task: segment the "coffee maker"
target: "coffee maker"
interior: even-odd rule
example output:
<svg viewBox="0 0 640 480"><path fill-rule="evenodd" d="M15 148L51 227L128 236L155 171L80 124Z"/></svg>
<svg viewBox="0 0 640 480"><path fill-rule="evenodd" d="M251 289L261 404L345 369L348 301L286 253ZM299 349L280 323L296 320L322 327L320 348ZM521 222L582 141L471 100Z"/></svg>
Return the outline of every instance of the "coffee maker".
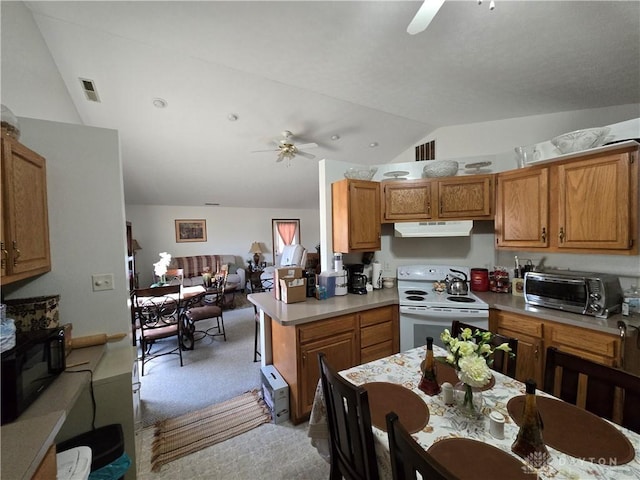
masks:
<svg viewBox="0 0 640 480"><path fill-rule="evenodd" d="M366 294L367 276L363 274L364 268L364 264L349 264L344 266L347 270L348 276L348 289L349 293L360 294Z"/></svg>

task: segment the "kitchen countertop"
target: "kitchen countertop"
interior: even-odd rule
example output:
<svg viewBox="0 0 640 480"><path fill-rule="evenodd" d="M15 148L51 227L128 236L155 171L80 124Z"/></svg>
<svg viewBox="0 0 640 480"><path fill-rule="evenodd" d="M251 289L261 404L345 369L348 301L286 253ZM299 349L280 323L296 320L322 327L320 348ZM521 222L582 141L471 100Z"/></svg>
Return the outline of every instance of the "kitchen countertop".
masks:
<svg viewBox="0 0 640 480"><path fill-rule="evenodd" d="M73 371L86 370L95 371L106 350L105 345L91 347L73 350L66 359L67 365L82 363L76 367L70 367L57 378L23 414L14 421L0 427L2 447L1 452L1 477L13 480L23 479L30 480L37 469L65 421L68 414L82 391L92 378L88 372L76 373L68 373Z"/></svg>
<svg viewBox="0 0 640 480"><path fill-rule="evenodd" d="M398 293L396 288L375 290L364 295L351 294L336 296L323 300L318 300L314 298L308 298L303 302L289 304L276 300L272 292L256 293L247 296L248 300L262 310L274 320L285 326L292 326L305 323L384 306L398 304Z"/></svg>
<svg viewBox="0 0 640 480"><path fill-rule="evenodd" d="M397 288L376 290L365 295L350 294L343 296L332 297L325 300L317 300L313 298L309 298L304 302L288 304L276 300L271 292L251 294L246 298L276 321L285 326L291 326L373 308L399 303ZM526 304L523 297L491 292L472 292L488 304L490 308L534 316L542 319L586 328L612 334L619 335L618 322L623 321L625 325L640 329L640 315L626 316L615 314L606 319L571 313L553 309Z"/></svg>

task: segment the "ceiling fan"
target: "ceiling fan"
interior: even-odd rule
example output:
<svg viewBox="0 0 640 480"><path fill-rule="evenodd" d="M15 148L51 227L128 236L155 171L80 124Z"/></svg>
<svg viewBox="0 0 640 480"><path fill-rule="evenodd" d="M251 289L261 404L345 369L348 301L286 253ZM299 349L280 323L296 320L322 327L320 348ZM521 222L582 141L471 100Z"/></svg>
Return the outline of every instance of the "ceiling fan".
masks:
<svg viewBox="0 0 640 480"><path fill-rule="evenodd" d="M407 33L414 35L419 33L425 30L439 11L446 0L424 0L420 8L410 23L407 28ZM491 0L489 8L492 12L495 8L495 0ZM478 5L482 5L482 0L477 0Z"/></svg>
<svg viewBox="0 0 640 480"><path fill-rule="evenodd" d="M258 150L251 153L264 152L277 152L278 154L276 162L280 162L287 158L288 164L295 156L299 155L313 160L316 156L305 151L305 149L316 148L319 146L315 143L295 144L292 139L293 135L291 131L286 130L281 132L282 138L278 141L273 141L277 148L269 150Z"/></svg>

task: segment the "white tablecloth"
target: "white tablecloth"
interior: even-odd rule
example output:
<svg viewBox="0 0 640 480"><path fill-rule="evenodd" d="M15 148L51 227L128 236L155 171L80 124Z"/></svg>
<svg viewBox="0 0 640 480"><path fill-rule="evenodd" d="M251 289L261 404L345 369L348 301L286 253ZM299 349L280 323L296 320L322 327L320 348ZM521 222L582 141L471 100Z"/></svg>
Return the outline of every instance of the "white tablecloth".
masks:
<svg viewBox="0 0 640 480"><path fill-rule="evenodd" d="M495 387L483 392L483 418L477 421L468 420L458 413L455 406L444 405L442 393L431 398L417 388L421 377L420 364L425 357L425 347L419 347L411 350L342 371L342 375L356 385L372 382L387 382L399 384L414 391L423 398L429 407L430 415L427 427L412 435L424 449L428 449L433 443L445 438L462 437L486 442L511 454L511 446L519 429L507 412L507 403L512 398L525 393L525 384L494 371ZM615 425L629 439L635 450L636 456L630 463L617 466L603 465L571 457L549 447L552 461L538 472L540 479L640 479L640 435ZM328 432L324 400L319 382L309 422L308 434L312 444L328 462L329 457ZM373 426L377 459L381 478L391 478L391 471L387 433ZM489 434L489 414L495 410L505 415L504 439L497 439ZM434 346L436 356L446 353L440 347ZM460 460L482 462L482 459L462 459ZM547 395L539 390L539 395Z"/></svg>

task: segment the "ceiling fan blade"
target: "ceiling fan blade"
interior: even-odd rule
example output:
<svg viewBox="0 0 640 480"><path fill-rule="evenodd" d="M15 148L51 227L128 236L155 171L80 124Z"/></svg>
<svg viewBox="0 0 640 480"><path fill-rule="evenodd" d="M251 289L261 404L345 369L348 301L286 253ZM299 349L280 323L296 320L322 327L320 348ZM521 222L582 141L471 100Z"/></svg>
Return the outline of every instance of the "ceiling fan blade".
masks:
<svg viewBox="0 0 640 480"><path fill-rule="evenodd" d="M422 5L410 23L407 28L407 33L414 35L423 31L427 28L443 4L445 0L424 0Z"/></svg>
<svg viewBox="0 0 640 480"><path fill-rule="evenodd" d="M312 159L316 158L316 156L312 154L302 151L298 150L296 153L296 155L300 155L307 158Z"/></svg>
<svg viewBox="0 0 640 480"><path fill-rule="evenodd" d="M309 143L305 144L296 145L294 146L298 149L305 149L316 148L319 146L315 143Z"/></svg>
<svg viewBox="0 0 640 480"><path fill-rule="evenodd" d="M252 151L249 153L254 153L271 152L277 152L280 150L278 149L270 149L268 150L258 150Z"/></svg>

